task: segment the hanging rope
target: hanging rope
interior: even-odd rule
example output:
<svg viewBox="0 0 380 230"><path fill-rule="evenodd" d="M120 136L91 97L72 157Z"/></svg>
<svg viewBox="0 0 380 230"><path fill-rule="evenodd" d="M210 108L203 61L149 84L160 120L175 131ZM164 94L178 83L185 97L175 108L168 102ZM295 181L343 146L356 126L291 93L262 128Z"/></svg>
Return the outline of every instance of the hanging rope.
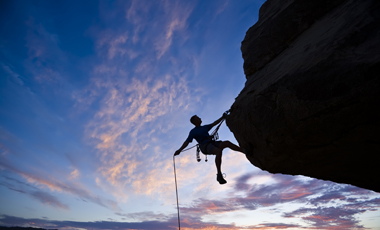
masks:
<svg viewBox="0 0 380 230"><path fill-rule="evenodd" d="M178 194L177 184L176 175L175 160L175 155L173 155L173 162L174 170L175 182L176 192L177 206L178 220L178 224L179 230L180 230L180 216L179 209Z"/></svg>

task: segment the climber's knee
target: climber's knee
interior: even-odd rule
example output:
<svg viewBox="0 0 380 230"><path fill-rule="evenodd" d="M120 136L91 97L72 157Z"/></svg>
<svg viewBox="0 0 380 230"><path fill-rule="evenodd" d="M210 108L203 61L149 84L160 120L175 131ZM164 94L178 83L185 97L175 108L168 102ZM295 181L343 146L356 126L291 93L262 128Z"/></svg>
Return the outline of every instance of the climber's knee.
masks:
<svg viewBox="0 0 380 230"><path fill-rule="evenodd" d="M223 149L231 146L232 143L229 141L222 141L220 144L220 148Z"/></svg>

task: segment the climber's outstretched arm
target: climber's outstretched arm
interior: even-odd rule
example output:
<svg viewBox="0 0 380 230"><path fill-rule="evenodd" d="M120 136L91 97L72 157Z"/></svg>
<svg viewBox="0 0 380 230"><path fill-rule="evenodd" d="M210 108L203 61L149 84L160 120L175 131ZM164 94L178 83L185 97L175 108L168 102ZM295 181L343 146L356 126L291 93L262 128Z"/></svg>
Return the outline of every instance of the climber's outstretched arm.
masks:
<svg viewBox="0 0 380 230"><path fill-rule="evenodd" d="M223 113L223 116L219 118L219 119L215 121L211 124L212 126L212 127L218 124L224 119L228 116L229 111L225 111L227 112Z"/></svg>
<svg viewBox="0 0 380 230"><path fill-rule="evenodd" d="M188 146L189 142L187 141L185 141L181 147L176 151L174 155L175 155L175 156L180 154L180 152Z"/></svg>
<svg viewBox="0 0 380 230"><path fill-rule="evenodd" d="M211 124L212 126L212 127L218 124L223 120L224 116L221 117L215 121Z"/></svg>

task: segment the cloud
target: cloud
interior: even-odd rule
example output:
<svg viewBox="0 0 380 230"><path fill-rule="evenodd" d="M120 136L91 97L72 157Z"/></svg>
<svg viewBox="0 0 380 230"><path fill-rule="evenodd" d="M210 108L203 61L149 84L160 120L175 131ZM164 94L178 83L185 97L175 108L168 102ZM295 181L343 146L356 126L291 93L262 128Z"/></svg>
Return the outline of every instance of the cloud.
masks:
<svg viewBox="0 0 380 230"><path fill-rule="evenodd" d="M49 205L55 207L67 210L69 210L69 207L66 205L60 202L56 197L51 195L48 193L40 191L37 191L30 194L33 198L34 198L41 202L41 203Z"/></svg>
<svg viewBox="0 0 380 230"><path fill-rule="evenodd" d="M78 169L74 169L70 174L69 179L77 179L80 175L80 173Z"/></svg>
<svg viewBox="0 0 380 230"><path fill-rule="evenodd" d="M364 228L354 216L354 215L362 213L367 211L361 209L357 210L350 209L346 209L343 207L329 207L327 208L321 207L317 208L302 208L292 212L284 214L284 217L291 218L300 217L306 222L317 228L330 229L353 229L351 228L360 229L364 229Z"/></svg>
<svg viewBox="0 0 380 230"><path fill-rule="evenodd" d="M55 191L67 193L77 196L83 199L107 208L117 211L121 210L120 209L116 202L111 200L102 198L96 195L91 194L91 193L84 188L79 187L78 184L69 184L61 182L61 181L44 178L41 178L35 175L31 174L22 173L21 175L25 178L26 178L29 183L31 183L48 187L50 190Z"/></svg>
<svg viewBox="0 0 380 230"><path fill-rule="evenodd" d="M3 63L0 63L2 68L4 69L2 70L8 74L8 76L11 76L11 80L17 83L18 85L23 86L24 84L23 80L22 80L20 75L15 72L10 68L12 67Z"/></svg>
<svg viewBox="0 0 380 230"><path fill-rule="evenodd" d="M109 60L113 60L118 54L121 59L127 53L131 60L132 59L136 57L139 53L132 51L132 47L128 47L127 40L128 40L128 36L126 32L119 34L110 30L105 30L107 31L102 32L98 35L99 37L97 43L97 50L100 56L106 56Z"/></svg>
<svg viewBox="0 0 380 230"><path fill-rule="evenodd" d="M132 40L134 45L141 42L143 46L149 46L153 45L153 49L156 53L156 58L159 59L168 51L172 44L173 38L177 32L185 33L185 29L187 28L187 21L192 12L194 7L188 3L177 1L162 1L158 2L142 1L132 1L132 3L126 12L126 18L134 27ZM185 39L186 36L182 36L181 39ZM157 14L160 17L153 17Z"/></svg>
<svg viewBox="0 0 380 230"><path fill-rule="evenodd" d="M40 188L47 188L52 191L57 192L65 193L77 196L83 200L89 201L93 203L97 204L103 207L116 211L120 211L121 209L115 201L103 198L93 194L86 189L81 185L77 183L65 183L58 179L54 178L50 178L42 177L36 174L25 172L19 169L4 161L5 162L0 162L0 167L3 169L19 175L26 179L28 183L20 182L11 178L5 177L4 178L9 181L15 181L23 187L16 189L13 185L8 184L7 188L20 192L30 194L34 198L38 200L44 204L48 204L52 206L61 208L68 209L68 206L61 203L55 198L49 194L40 190L40 189L36 192L25 188L25 186L30 186L33 184Z"/></svg>
<svg viewBox="0 0 380 230"><path fill-rule="evenodd" d="M131 23L134 25L133 36L132 40L134 45L135 44L140 41L140 34L144 29L144 28L148 26L148 22L147 15L149 15L149 11L152 7L153 6L149 2L137 0L133 0L130 7L126 10L126 19Z"/></svg>
<svg viewBox="0 0 380 230"><path fill-rule="evenodd" d="M0 184L9 189L20 193L25 194L35 199L43 204L56 208L67 210L69 210L68 206L59 201L59 199L52 195L43 191L42 191L35 187L23 182L16 179L4 176L5 181L0 182Z"/></svg>
<svg viewBox="0 0 380 230"><path fill-rule="evenodd" d="M153 179L158 172L153 165L150 171L143 170L142 166L147 164L148 159L141 154L149 145L150 136L158 129L154 122L161 117L180 110L186 110L191 103L189 90L183 78L177 79L170 75L155 79L149 77L144 79L133 78L129 80L125 79L113 78L104 79L99 77L107 73L111 76L116 72L112 70L105 69L101 71L97 69L98 76L97 85L90 86L104 89L105 94L99 104L99 110L95 113L94 118L87 124L86 135L88 140L94 144L100 156L100 162L99 171L110 184L118 186L121 191L127 184L139 193L149 194L154 190L149 187L158 179ZM145 188L140 187L145 184Z"/></svg>
<svg viewBox="0 0 380 230"><path fill-rule="evenodd" d="M30 18L26 23L28 29L26 39L26 46L28 49L28 58L26 61L27 70L33 74L34 78L38 83L42 84L49 83L58 84L62 84L63 80L62 71L61 67L65 61L66 56L63 52L59 47L60 41L58 35L51 33L40 23L35 22L34 18Z"/></svg>
<svg viewBox="0 0 380 230"><path fill-rule="evenodd" d="M191 13L193 9L193 6L186 6L180 5L178 1L175 2L171 1L164 1L164 9L165 15L169 15L165 19L165 26L163 32L158 37L155 43L155 47L157 51L157 58L160 59L167 51L171 45L173 40L174 33L183 29L187 27L186 22Z"/></svg>
<svg viewBox="0 0 380 230"><path fill-rule="evenodd" d="M218 1L219 4L217 5L219 5L217 10L215 12L214 21L216 17L223 12L224 12L229 4L229 0L225 0L224 3L220 4Z"/></svg>
<svg viewBox="0 0 380 230"><path fill-rule="evenodd" d="M214 213L219 213L230 212L234 211L239 210L240 207L235 203L231 203L229 199L221 201L219 200L214 200L198 199L189 207L181 207L181 211L185 213L191 214L204 215Z"/></svg>
<svg viewBox="0 0 380 230"><path fill-rule="evenodd" d="M265 173L263 172L253 174L249 175L244 175L237 179L237 182L235 186L235 191L245 191L245 197L236 201L248 209L255 209L258 207L275 205L275 204L291 202L297 200L301 200L313 194L319 190L323 182L317 182L314 180L302 181L297 177L278 175L269 175L277 182L269 184L256 184L248 183L249 180L254 182L256 178L259 178Z"/></svg>
<svg viewBox="0 0 380 230"><path fill-rule="evenodd" d="M305 228L301 226L296 224L292 224L278 223L265 223L263 224L255 225L247 227L250 229L266 229L264 230L271 229L288 229L288 228L292 229L296 228L297 229L301 229Z"/></svg>
<svg viewBox="0 0 380 230"><path fill-rule="evenodd" d="M178 224L176 215L173 215L169 218L163 221L152 221L130 222L104 221L85 222L71 221L60 221L41 219L33 218L35 219L29 219L5 215L0 216L0 223L7 226L39 227L42 228L75 229L79 228L84 229L100 229L98 230L107 229L146 229L163 230L178 229ZM235 229L241 229L232 224L220 224L213 222L204 222L197 218L186 217L181 220L181 229L218 229L222 230ZM140 213L141 215L145 215L147 213Z"/></svg>
<svg viewBox="0 0 380 230"><path fill-rule="evenodd" d="M231 213L244 210L261 210L262 208L275 207L278 212L284 212L283 217L298 219L303 221L310 226L304 228L331 229L338 229L363 228L358 219L356 219L356 215L366 212L375 211L380 208L380 199L376 193L348 185L342 185L314 179L305 179L300 177L272 174L260 171L243 175L237 178L233 191L229 192L227 197L221 198L217 200L213 199L198 199L194 201L189 205L184 205L180 207L182 213L188 216L203 216L212 214ZM272 223L264 223L262 224L250 226L253 229L260 229L271 228L275 229L298 228L304 227L290 224ZM298 204L304 206L293 211L284 211L278 208L278 205L286 203ZM263 176L271 177L275 182L258 184L255 182Z"/></svg>

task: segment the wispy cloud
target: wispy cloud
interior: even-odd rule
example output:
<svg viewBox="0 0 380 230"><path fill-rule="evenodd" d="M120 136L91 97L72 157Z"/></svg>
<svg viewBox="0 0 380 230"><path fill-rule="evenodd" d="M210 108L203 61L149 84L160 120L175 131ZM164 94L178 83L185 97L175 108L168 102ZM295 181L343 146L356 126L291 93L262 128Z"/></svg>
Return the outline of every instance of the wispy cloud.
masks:
<svg viewBox="0 0 380 230"><path fill-rule="evenodd" d="M6 74L7 72L7 75L11 77L11 81L12 80L18 84L22 86L23 84L24 86L24 83L22 79L21 80L21 76L12 70L11 66L5 64L1 62L0 61L1 68L2 66L3 72L4 70Z"/></svg>
<svg viewBox="0 0 380 230"><path fill-rule="evenodd" d="M48 193L40 191L37 191L30 194L30 195L42 203L45 204L55 207L67 210L69 210L69 207L66 205L60 202L56 197L51 195Z"/></svg>
<svg viewBox="0 0 380 230"><path fill-rule="evenodd" d="M99 37L98 41L97 42L97 50L100 56L106 56L109 60L113 60L116 55L120 56L119 57L119 58L123 58L125 54L128 54L129 58L131 59L135 58L138 54L134 50L133 52L132 47L128 46L127 41L129 38L126 32L119 34L109 30L102 32L98 35Z"/></svg>
<svg viewBox="0 0 380 230"><path fill-rule="evenodd" d="M192 11L193 7L189 5L185 6L181 5L178 1L173 2L171 1L165 1L164 6L164 12L167 17L165 22L165 30L159 35L155 45L157 52L157 58L160 59L167 51L171 45L173 40L174 33L183 29L186 28L186 22Z"/></svg>
<svg viewBox="0 0 380 230"><path fill-rule="evenodd" d="M79 177L80 175L80 173L78 169L74 169L70 174L69 179L75 179Z"/></svg>
<svg viewBox="0 0 380 230"><path fill-rule="evenodd" d="M166 53L172 44L175 33L180 32L182 33L181 39L186 39L186 36L183 36L187 27L187 20L192 12L194 6L186 2L174 1L162 1L158 2L142 1L133 1L126 13L127 20L134 25L133 36L133 44L140 42L147 47L153 44L153 48L156 53L156 58L159 59ZM157 20L152 20L152 15L155 15L160 13L161 17L156 17ZM143 31L148 34L144 36Z"/></svg>
<svg viewBox="0 0 380 230"><path fill-rule="evenodd" d="M103 207L108 208L115 211L120 211L120 208L116 202L108 199L102 198L89 192L83 185L76 183L66 183L57 178L52 178L39 176L37 173L35 174L28 172L23 171L13 166L9 163L4 162L0 162L0 168L15 173L24 178L27 182L19 182L17 183L23 186L19 187L16 187L9 183L6 184L9 189L16 190L19 192L28 194L42 203L61 208L65 209L69 209L68 205L63 204L56 198L50 194L42 190L46 188L53 192L64 193L70 194L99 205ZM34 185L39 188L32 190L26 186L30 186ZM8 181L15 181L13 178L3 177Z"/></svg>
<svg viewBox="0 0 380 230"><path fill-rule="evenodd" d="M27 59L26 64L28 70L34 76L34 80L41 84L61 84L64 79L63 78L60 72L61 68L66 57L59 47L59 39L58 35L51 33L41 24L35 22L34 18L30 18L26 23L28 27L28 30L26 38L26 46L28 49L28 54L29 58Z"/></svg>
<svg viewBox="0 0 380 230"><path fill-rule="evenodd" d="M68 205L62 203L57 197L50 194L46 192L42 191L36 187L30 185L30 184L8 177L4 176L6 177L1 178L4 179L0 182L0 186L1 185L9 189L29 196L43 204L46 205L56 208L60 209L69 210L69 209Z"/></svg>

